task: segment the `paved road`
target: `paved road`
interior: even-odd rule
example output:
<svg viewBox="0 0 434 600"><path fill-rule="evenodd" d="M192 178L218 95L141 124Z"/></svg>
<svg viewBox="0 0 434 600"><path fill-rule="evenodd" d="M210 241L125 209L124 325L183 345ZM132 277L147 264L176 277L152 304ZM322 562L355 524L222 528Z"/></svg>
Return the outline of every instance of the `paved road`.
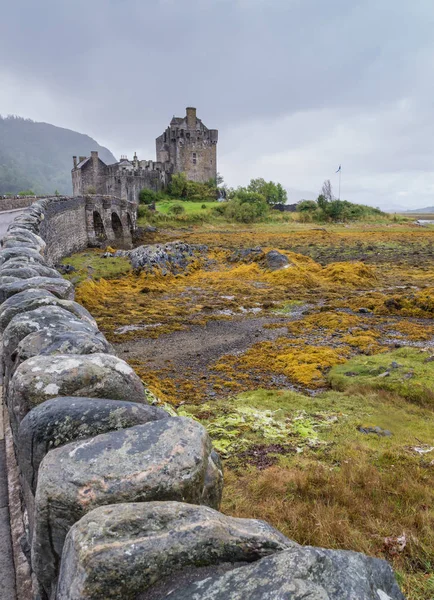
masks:
<svg viewBox="0 0 434 600"><path fill-rule="evenodd" d="M7 230L7 229L10 224L19 214L23 212L23 209L16 209L11 211L4 211L0 212L0 239L2 239Z"/></svg>

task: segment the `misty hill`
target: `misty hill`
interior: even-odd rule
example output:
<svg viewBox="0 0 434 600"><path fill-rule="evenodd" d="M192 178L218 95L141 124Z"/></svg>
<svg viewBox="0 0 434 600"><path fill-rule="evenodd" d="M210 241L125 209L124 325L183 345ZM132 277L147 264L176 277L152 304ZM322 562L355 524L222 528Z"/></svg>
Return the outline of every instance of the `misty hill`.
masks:
<svg viewBox="0 0 434 600"><path fill-rule="evenodd" d="M411 213L418 213L425 214L423 213L430 214L434 214L434 206L430 206L432 207L426 207L424 208L407 210L406 212Z"/></svg>
<svg viewBox="0 0 434 600"><path fill-rule="evenodd" d="M109 150L101 146L89 136L67 129L18 117L8 117L4 118L0 117L0 194L11 193L15 194L24 190L32 190L37 194L53 194L56 190L61 194L72 194L71 172L73 155L89 156L92 150L97 150L101 159L108 164L116 162L115 158Z"/></svg>

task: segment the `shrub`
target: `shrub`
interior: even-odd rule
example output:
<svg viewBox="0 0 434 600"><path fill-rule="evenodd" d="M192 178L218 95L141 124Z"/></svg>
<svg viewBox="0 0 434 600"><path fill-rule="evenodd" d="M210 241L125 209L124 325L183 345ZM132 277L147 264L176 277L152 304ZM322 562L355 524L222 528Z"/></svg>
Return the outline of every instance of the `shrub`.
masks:
<svg viewBox="0 0 434 600"><path fill-rule="evenodd" d="M137 217L140 218L149 218L151 211L146 207L148 206L141 204L143 205L139 205L137 209Z"/></svg>
<svg viewBox="0 0 434 600"><path fill-rule="evenodd" d="M156 192L152 190L147 188L144 188L140 191L139 196L139 202L142 204L149 205L155 202L158 198L157 194Z"/></svg>
<svg viewBox="0 0 434 600"><path fill-rule="evenodd" d="M263 219L268 212L268 207L265 201L259 199L256 201L243 201L240 197L236 197L224 206L224 214L229 220L233 220L237 222L250 223Z"/></svg>
<svg viewBox="0 0 434 600"><path fill-rule="evenodd" d="M185 212L185 208L181 205L183 204L175 204L171 206L168 211L169 213L177 216L182 214Z"/></svg>
<svg viewBox="0 0 434 600"><path fill-rule="evenodd" d="M318 206L316 202L312 200L306 200L299 202L297 205L297 212L305 213L306 212L312 212L316 210L317 210Z"/></svg>

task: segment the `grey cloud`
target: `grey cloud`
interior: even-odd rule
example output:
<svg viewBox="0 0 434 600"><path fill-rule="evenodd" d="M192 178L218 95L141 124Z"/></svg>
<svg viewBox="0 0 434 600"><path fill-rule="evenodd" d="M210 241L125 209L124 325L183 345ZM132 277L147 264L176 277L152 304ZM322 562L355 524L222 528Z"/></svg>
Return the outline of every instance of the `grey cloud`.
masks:
<svg viewBox="0 0 434 600"><path fill-rule="evenodd" d="M340 123L362 137L370 116L379 123L367 127L370 139L354 149L348 161L355 172L429 171L433 158L429 143L432 118L432 68L434 7L431 0L420 0L416 4L403 0L221 0L77 0L66 4L56 0L19 0L4 7L0 29L0 77L17 85L27 97L19 106L29 106L26 116L49 120L44 94L56 105L56 123L89 133L118 153L137 149L149 158L154 154L153 138L160 133L174 113L183 113L184 107L193 103L209 126L220 128L220 161L240 184L239 174L250 174L253 166L268 168L265 156L293 152L298 148L306 151L314 180L323 178L323 161L315 150L316 144L331 153L330 163L345 160L339 155ZM312 189L306 177L270 169L276 178L295 180L298 189ZM0 100L0 113L13 112L13 93L5 89ZM395 110L400 100L409 104L404 111ZM336 140L324 146L324 138Z"/></svg>

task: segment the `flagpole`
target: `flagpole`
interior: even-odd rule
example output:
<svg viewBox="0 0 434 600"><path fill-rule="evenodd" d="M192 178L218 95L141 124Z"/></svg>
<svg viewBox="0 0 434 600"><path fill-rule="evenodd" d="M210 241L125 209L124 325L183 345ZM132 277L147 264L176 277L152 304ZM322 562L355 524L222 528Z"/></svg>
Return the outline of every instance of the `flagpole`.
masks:
<svg viewBox="0 0 434 600"><path fill-rule="evenodd" d="M340 201L341 191L341 168L340 166L339 175L339 199Z"/></svg>

